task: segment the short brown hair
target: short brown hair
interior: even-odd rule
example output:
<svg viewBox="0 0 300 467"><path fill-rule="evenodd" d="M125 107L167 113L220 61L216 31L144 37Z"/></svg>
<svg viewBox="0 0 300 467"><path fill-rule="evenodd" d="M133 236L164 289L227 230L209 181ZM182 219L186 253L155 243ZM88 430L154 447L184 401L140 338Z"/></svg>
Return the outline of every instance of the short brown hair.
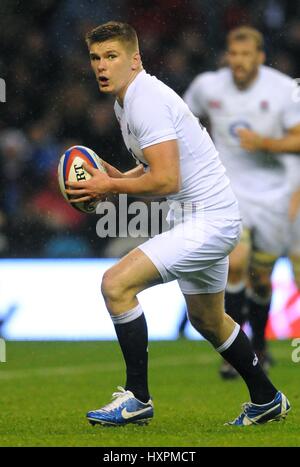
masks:
<svg viewBox="0 0 300 467"><path fill-rule="evenodd" d="M138 50L138 40L136 32L133 27L126 23L111 21L98 26L92 30L87 33L85 38L88 45L98 42L102 42L115 39L126 44L127 47L133 50L136 49Z"/></svg>
<svg viewBox="0 0 300 467"><path fill-rule="evenodd" d="M229 32L227 36L227 46L229 46L230 42L235 41L242 41L251 39L255 41L258 50L263 50L264 48L264 42L263 35L257 30L256 29L249 26L244 26L233 29Z"/></svg>

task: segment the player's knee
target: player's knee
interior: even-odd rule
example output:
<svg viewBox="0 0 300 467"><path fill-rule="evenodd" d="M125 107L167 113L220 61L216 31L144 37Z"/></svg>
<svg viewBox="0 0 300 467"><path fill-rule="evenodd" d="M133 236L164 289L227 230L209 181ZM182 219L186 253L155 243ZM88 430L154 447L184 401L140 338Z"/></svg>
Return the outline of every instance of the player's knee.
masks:
<svg viewBox="0 0 300 467"><path fill-rule="evenodd" d="M110 270L109 270L104 273L102 280L101 287L101 291L104 298L105 302L114 302L118 301L124 292L124 285L122 281L117 274Z"/></svg>
<svg viewBox="0 0 300 467"><path fill-rule="evenodd" d="M120 302L125 303L130 302L137 292L135 288L129 284L123 274L119 274L113 270L107 270L103 276L101 286L101 291L107 307L113 315L115 311L113 311Z"/></svg>

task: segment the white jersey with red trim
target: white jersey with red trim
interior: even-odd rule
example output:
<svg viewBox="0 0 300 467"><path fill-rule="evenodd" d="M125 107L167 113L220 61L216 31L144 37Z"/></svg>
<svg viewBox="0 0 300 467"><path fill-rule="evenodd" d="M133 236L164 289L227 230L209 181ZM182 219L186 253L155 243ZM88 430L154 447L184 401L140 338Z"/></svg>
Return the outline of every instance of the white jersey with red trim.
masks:
<svg viewBox="0 0 300 467"><path fill-rule="evenodd" d="M147 162L143 156L142 149L169 140L177 140L179 149L180 161L181 188L178 193L168 196L168 200L173 201L186 202L195 201L199 202L205 211L219 212L224 216L225 212L237 213L237 202L213 142L205 129L200 124L181 97L177 95L174 91L155 77L148 74L143 70L136 77L127 89L122 108L116 100L115 105L115 112L120 125L125 144L138 163L143 163L147 171Z"/></svg>
<svg viewBox="0 0 300 467"><path fill-rule="evenodd" d="M278 138L282 137L288 129L300 123L300 105L294 80L280 72L267 66L261 66L257 77L253 83L245 90L238 89L234 82L231 70L227 67L215 72L208 72L197 76L191 84L183 97L194 114L199 117L207 116L210 121L212 136L235 192L239 200L257 201L267 206L287 203L290 188L285 168L284 159L285 155L260 151L256 152L249 152L241 148L237 130L243 128L247 128L265 137Z"/></svg>

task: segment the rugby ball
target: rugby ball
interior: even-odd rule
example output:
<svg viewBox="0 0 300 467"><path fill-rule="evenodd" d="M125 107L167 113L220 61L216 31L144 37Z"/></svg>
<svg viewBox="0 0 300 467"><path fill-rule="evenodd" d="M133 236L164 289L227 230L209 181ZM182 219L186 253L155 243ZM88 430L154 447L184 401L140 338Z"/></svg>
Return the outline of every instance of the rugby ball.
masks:
<svg viewBox="0 0 300 467"><path fill-rule="evenodd" d="M65 192L66 187L65 181L84 181L90 179L91 175L83 168L82 164L85 162L92 167L96 168L103 172L107 171L102 163L102 159L92 150L83 146L74 146L70 148L61 156L58 167L58 181L61 193L68 202L71 197ZM97 204L101 201L100 199L90 201L74 203L70 204L75 208L86 213L92 213L96 211Z"/></svg>

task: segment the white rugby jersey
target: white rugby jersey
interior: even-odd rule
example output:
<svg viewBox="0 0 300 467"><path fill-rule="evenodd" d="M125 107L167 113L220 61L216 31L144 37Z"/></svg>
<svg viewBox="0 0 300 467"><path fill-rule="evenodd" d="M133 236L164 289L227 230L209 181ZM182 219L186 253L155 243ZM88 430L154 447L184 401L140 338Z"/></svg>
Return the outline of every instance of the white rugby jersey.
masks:
<svg viewBox="0 0 300 467"><path fill-rule="evenodd" d="M286 200L289 189L289 184L285 172L284 155L274 154L266 152L248 152L240 147L237 129L247 128L267 137L276 138L282 137L288 129L300 123L300 101L298 103L296 85L292 79L278 71L266 66L261 66L256 80L246 90L239 90L234 82L231 70L227 67L215 72L208 72L198 75L191 84L183 97L194 114L199 117L206 115L210 121L212 136L238 199L246 199L275 204L277 200Z"/></svg>
<svg viewBox="0 0 300 467"><path fill-rule="evenodd" d="M291 191L295 191L300 189L300 153L299 155L293 154L289 154L284 157L284 160L285 166L287 170L287 174L289 181L291 189ZM300 231L299 234L300 236Z"/></svg>
<svg viewBox="0 0 300 467"><path fill-rule="evenodd" d="M214 211L220 209L228 209L232 212L236 212L237 203L224 169L214 145L206 130L201 126L184 101L170 88L155 77L148 74L143 70L136 77L127 89L122 107L115 101L115 113L121 127L123 138L127 148L136 160L137 164L142 163L147 171L147 161L144 159L142 149L163 142L176 139L178 143L180 158L181 189L178 193L168 196L169 201L189 202L198 201L205 211Z"/></svg>

